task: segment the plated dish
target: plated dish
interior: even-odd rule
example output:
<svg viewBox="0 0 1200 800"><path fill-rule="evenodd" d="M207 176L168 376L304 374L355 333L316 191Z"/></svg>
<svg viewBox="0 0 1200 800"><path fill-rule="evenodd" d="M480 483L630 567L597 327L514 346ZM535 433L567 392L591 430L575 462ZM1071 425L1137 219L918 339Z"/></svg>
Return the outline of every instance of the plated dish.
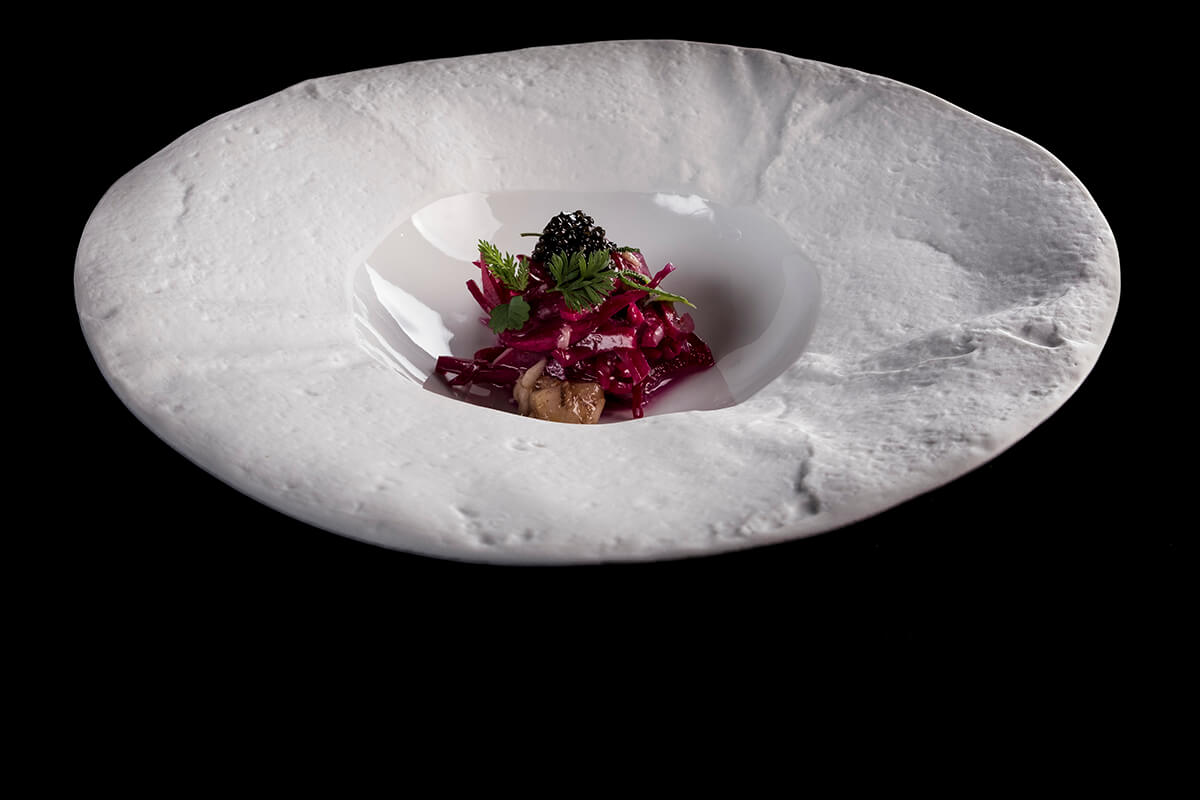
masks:
<svg viewBox="0 0 1200 800"><path fill-rule="evenodd" d="M935 487L998 454L1059 407L1085 377L1108 334L1120 290L1112 233L1082 184L1044 149L915 89L861 73L760 51L677 42L629 42L550 48L392 67L312 81L219 117L177 141L114 185L86 226L77 264L77 300L86 337L114 390L147 425L190 458L239 489L286 513L332 531L408 551L463 559L526 563L665 558L745 547L830 530ZM780 342L758 352L714 324L719 375L751 375L730 396L611 425L558 426L461 402L427 389L370 346L366 333L404 330L386 304L363 305L394 287L411 294L425 267L404 269L364 290L361 279L388 236L439 202L466 195L493 201L520 192L683 198L769 222L794 260L761 261L816 305L748 316ZM586 103L563 92L566 72L596 88ZM564 479L583 468L605 476L603 487ZM541 120L535 137L517 123L531 113ZM684 278L694 267L670 252ZM445 321L454 310L424 303Z"/></svg>
<svg viewBox="0 0 1200 800"><path fill-rule="evenodd" d="M601 217L611 232L639 242L642 258L681 265L667 284L694 301L694 308L684 308L719 358L718 369L690 375L659 395L643 410L649 415L727 407L747 399L789 367L801 355L815 325L820 301L820 282L816 270L779 227L751 208L729 209L695 195L625 192L512 191L455 195L434 201L391 229L355 273L356 319L361 345L403 377L444 396L501 409L511 409L509 393L488 391L486 386L458 389L436 376L437 359L448 354L463 361L496 344L496 335L480 322L480 308L463 284L479 279L477 240L480 235L496 239L506 252L530 248L522 235L532 219L548 218L560 209L588 207ZM604 422L632 419L630 408L610 408Z"/></svg>

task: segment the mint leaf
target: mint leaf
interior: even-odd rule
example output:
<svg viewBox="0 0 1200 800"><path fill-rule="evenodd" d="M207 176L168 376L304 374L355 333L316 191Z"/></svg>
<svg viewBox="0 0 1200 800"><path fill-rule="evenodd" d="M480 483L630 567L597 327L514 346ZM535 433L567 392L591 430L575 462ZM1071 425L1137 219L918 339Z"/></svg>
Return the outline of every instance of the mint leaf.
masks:
<svg viewBox="0 0 1200 800"><path fill-rule="evenodd" d="M514 297L507 303L496 306L491 312L489 326L494 332L499 333L506 330L517 330L524 326L529 317L530 305L519 295Z"/></svg>

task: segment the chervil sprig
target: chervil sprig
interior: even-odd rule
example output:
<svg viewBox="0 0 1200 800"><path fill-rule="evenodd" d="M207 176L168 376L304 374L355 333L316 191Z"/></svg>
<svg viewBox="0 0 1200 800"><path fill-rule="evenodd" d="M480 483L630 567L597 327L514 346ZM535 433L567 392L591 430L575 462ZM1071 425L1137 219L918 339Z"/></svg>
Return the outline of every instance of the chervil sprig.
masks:
<svg viewBox="0 0 1200 800"><path fill-rule="evenodd" d="M478 245L481 258L493 276L511 291L522 292L527 288L529 276L529 269L522 259L517 258L507 252L502 254L494 244L480 239Z"/></svg>
<svg viewBox="0 0 1200 800"><path fill-rule="evenodd" d="M489 326L494 332L499 333L508 330L520 330L528 320L530 311L529 303L521 296L517 294L507 303L496 306L490 313Z"/></svg>
<svg viewBox="0 0 1200 800"><path fill-rule="evenodd" d="M552 290L562 293L566 304L572 311L578 311L586 307L596 305L612 292L617 271L612 268L611 257L609 251L595 251L588 254L577 252L569 255L562 252L551 255L546 265L556 285Z"/></svg>

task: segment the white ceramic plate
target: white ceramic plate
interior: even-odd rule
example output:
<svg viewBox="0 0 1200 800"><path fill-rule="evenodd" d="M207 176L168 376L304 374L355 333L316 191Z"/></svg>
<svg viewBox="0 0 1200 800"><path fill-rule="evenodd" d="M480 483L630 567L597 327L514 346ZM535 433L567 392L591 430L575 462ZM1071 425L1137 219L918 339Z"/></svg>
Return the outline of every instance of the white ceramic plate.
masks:
<svg viewBox="0 0 1200 800"><path fill-rule="evenodd" d="M1087 375L1110 329L1120 289L1113 235L1082 184L1039 146L917 90L879 77L762 51L675 42L627 42L552 48L392 67L311 81L217 118L181 138L115 184L88 222L76 263L77 302L88 343L117 394L148 426L192 460L244 492L294 517L345 535L415 552L474 560L529 563L662 558L745 547L830 530L942 484L994 456L1055 411ZM671 286L698 301L697 325L720 359L718 370L670 391L647 419L585 428L544 423L457 401L427 379L434 351L470 352L480 331L469 324L465 257L476 238L493 236L515 251L514 231L540 227L551 212L588 209L615 237L680 266Z"/></svg>

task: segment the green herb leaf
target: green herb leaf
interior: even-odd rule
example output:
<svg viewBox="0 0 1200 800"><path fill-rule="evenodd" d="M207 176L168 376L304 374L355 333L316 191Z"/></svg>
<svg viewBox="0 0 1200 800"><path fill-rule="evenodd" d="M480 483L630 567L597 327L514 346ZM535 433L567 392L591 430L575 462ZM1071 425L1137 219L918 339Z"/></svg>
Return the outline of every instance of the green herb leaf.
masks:
<svg viewBox="0 0 1200 800"><path fill-rule="evenodd" d="M481 259L488 268L490 273L501 283L512 291L521 292L527 288L529 275L528 267L521 258L517 258L506 252L502 254L496 246L489 242L480 239L478 245Z"/></svg>
<svg viewBox="0 0 1200 800"><path fill-rule="evenodd" d="M629 286L635 289L648 292L650 298L656 301L671 302L681 302L693 308L696 306L683 296L666 292L656 287L652 288L648 285L651 280L641 273L629 270L620 270L619 275L621 280Z"/></svg>
<svg viewBox="0 0 1200 800"><path fill-rule="evenodd" d="M578 252L569 255L562 252L553 254L547 262L547 267L556 285L552 290L563 294L565 303L573 311L578 311L586 307L596 305L612 292L617 272L613 268L609 251L595 251L589 254Z"/></svg>
<svg viewBox="0 0 1200 800"><path fill-rule="evenodd" d="M506 330L518 330L529 320L530 306L522 296L513 296L508 303L496 306L491 312L489 326L494 332L499 333Z"/></svg>

